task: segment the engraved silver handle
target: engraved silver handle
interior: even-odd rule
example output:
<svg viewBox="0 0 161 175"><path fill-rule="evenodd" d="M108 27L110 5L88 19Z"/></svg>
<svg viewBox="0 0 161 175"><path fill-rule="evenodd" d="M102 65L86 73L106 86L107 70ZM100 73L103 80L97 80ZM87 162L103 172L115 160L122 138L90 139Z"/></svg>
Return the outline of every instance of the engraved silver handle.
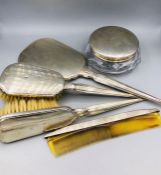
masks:
<svg viewBox="0 0 161 175"><path fill-rule="evenodd" d="M89 94L98 95L109 96L124 97L136 98L136 96L126 93L118 91L118 90L107 88L100 88L84 84L76 84L72 83L69 83L65 84L65 85L64 89L69 92L77 92L83 94Z"/></svg>
<svg viewBox="0 0 161 175"><path fill-rule="evenodd" d="M125 92L130 93L141 98L146 99L153 102L158 104L161 105L161 99L155 97L143 92L136 89L125 84L110 78L105 75L95 72L94 71L87 68L84 68L80 74L81 75L84 77L94 79L92 80L96 80L95 81L108 86L114 88L121 90Z"/></svg>
<svg viewBox="0 0 161 175"><path fill-rule="evenodd" d="M99 114L112 110L120 108L126 106L136 103L143 101L143 99L128 99L130 100L125 100L113 102L110 103L110 102L102 104L90 106L85 108L77 109L74 111L77 112L78 116L91 116Z"/></svg>

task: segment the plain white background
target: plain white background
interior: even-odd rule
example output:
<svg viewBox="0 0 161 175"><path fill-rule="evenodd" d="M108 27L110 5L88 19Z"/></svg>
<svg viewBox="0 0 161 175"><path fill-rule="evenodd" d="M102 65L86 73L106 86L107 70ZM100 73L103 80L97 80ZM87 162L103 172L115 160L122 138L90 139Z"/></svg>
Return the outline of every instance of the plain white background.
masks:
<svg viewBox="0 0 161 175"><path fill-rule="evenodd" d="M125 27L131 30L138 36L141 45L142 63L132 72L128 74L113 77L132 86L150 93L161 98L161 81L160 77L161 73L161 0L93 0L0 0L0 72L9 64L16 62L19 54L28 44L37 39L43 37L53 37L65 43L82 52L84 51L89 36L96 28L107 25L116 25ZM160 163L161 161L161 129L159 128L122 137L88 146L77 151L70 153L59 158L55 158L50 152L44 139L40 136L11 144L0 144L0 173L4 175L32 175L37 174L42 175L46 174L50 175L54 174L61 175L73 175L77 174L100 175L108 174L113 175L137 175L150 174L160 175L161 169ZM70 95L66 95L62 98L61 103L75 108L117 99L102 97L95 97ZM149 102L145 102L128 107L102 115L104 116L125 111L144 108L156 108L161 109L160 107Z"/></svg>

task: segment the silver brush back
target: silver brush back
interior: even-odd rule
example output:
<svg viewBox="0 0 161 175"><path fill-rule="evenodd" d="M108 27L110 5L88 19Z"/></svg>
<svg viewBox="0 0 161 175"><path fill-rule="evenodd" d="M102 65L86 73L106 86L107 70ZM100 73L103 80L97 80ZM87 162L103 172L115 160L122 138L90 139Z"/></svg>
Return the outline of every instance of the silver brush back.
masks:
<svg viewBox="0 0 161 175"><path fill-rule="evenodd" d="M64 85L64 82L60 74L47 69L43 69L35 66L32 66L24 64L17 64L17 63L9 66L4 70L0 78L0 86L2 90L6 93L11 95L26 96L54 96L61 91L59 90L62 89Z"/></svg>

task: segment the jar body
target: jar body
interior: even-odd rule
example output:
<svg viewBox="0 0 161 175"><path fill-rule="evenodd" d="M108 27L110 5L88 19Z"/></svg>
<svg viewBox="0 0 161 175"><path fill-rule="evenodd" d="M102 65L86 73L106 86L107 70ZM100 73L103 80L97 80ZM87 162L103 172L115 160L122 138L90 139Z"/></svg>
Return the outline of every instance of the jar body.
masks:
<svg viewBox="0 0 161 175"><path fill-rule="evenodd" d="M114 62L106 61L100 58L96 57L88 45L86 49L86 56L88 61L88 65L93 68L103 73L117 74L121 74L127 72L128 72L136 68L136 67L141 61L140 50L138 49L134 56L130 59L126 61L118 62Z"/></svg>

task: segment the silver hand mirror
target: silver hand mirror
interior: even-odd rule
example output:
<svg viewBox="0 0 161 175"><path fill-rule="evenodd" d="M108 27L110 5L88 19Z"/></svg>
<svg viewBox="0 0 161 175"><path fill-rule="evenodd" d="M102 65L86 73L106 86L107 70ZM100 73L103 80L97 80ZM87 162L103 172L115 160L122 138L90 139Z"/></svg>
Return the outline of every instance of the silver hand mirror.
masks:
<svg viewBox="0 0 161 175"><path fill-rule="evenodd" d="M19 59L20 62L26 63L43 67L54 70L59 73L67 80L69 80L80 77L80 76L92 79L95 81L100 83L123 91L129 93L156 103L161 104L161 99L159 99L148 94L133 88L127 85L112 79L107 76L104 75L94 71L86 66L86 62L84 57L82 54L70 47L53 39L47 38L45 39L40 39L36 41L31 44L20 54Z"/></svg>

